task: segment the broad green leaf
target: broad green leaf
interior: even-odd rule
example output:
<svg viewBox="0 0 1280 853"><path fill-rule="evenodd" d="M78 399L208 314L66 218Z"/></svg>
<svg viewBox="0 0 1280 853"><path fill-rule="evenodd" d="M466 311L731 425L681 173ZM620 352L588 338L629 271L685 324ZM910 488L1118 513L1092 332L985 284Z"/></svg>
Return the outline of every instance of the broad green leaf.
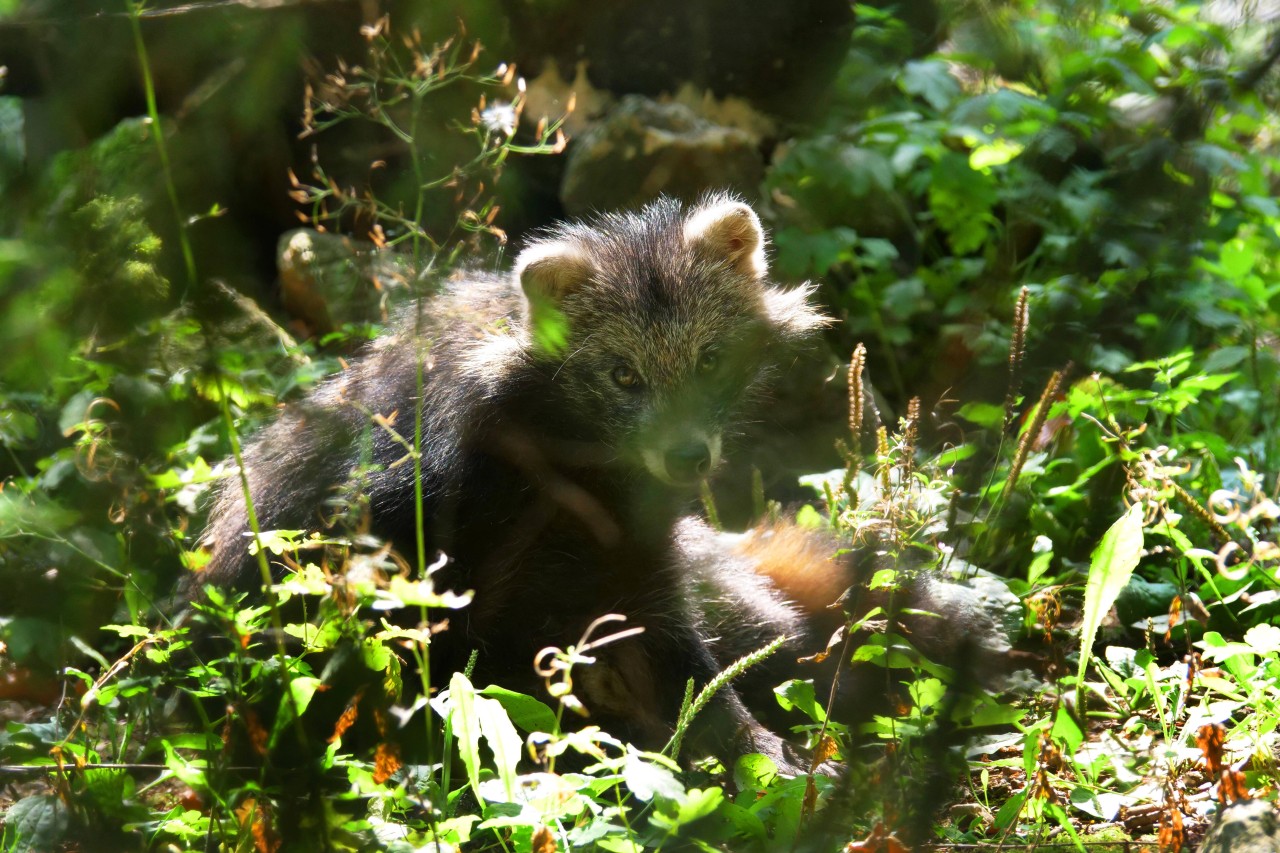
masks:
<svg viewBox="0 0 1280 853"><path fill-rule="evenodd" d="M517 727L527 732L551 732L555 730L556 720L554 712L542 702L530 696L495 685L489 685L478 692L501 703L512 723Z"/></svg>
<svg viewBox="0 0 1280 853"><path fill-rule="evenodd" d="M1076 786L1071 791L1069 797L1073 806L1083 812L1101 820L1108 821L1113 821L1122 806L1133 803L1126 802L1127 798L1115 793L1099 793L1083 786Z"/></svg>
<svg viewBox="0 0 1280 853"><path fill-rule="evenodd" d="M674 803L675 809L665 804L649 818L653 824L674 833L681 827L707 816L714 812L724 800L722 788L711 787L704 789L690 788L684 796Z"/></svg>
<svg viewBox="0 0 1280 853"><path fill-rule="evenodd" d="M1253 247L1241 239L1234 239L1225 243L1220 250L1220 263L1225 274L1232 279L1240 279L1253 269L1256 257Z"/></svg>
<svg viewBox="0 0 1280 853"><path fill-rule="evenodd" d="M1026 792L1021 792L1007 800L999 809L994 819L994 824L997 829L1004 829L1012 825L1021 812L1027 796Z"/></svg>
<svg viewBox="0 0 1280 853"><path fill-rule="evenodd" d="M942 681L936 678L921 678L912 682L908 687L908 691L915 706L923 711L938 707L947 692Z"/></svg>
<svg viewBox="0 0 1280 853"><path fill-rule="evenodd" d="M632 753L627 755L623 770L623 774L626 784L637 798L646 802L652 799L655 795L669 800L683 800L685 789L673 772L662 766L644 759L636 754Z"/></svg>
<svg viewBox="0 0 1280 853"><path fill-rule="evenodd" d="M481 732L494 758L496 769L509 798L513 795L517 765L520 759L523 741L513 725L501 703L497 700L477 695L473 701Z"/></svg>
<svg viewBox="0 0 1280 853"><path fill-rule="evenodd" d="M305 712L316 691L321 684L321 679L309 676L295 676L289 681L289 686L296 712L300 715Z"/></svg>
<svg viewBox="0 0 1280 853"><path fill-rule="evenodd" d="M903 68L900 83L901 88L905 93L922 97L934 110L944 111L961 92L960 85L946 63L940 60L908 61Z"/></svg>
<svg viewBox="0 0 1280 853"><path fill-rule="evenodd" d="M1084 734L1064 704L1059 706L1051 732L1051 736L1065 744L1067 754L1074 755L1079 748L1084 739Z"/></svg>
<svg viewBox="0 0 1280 853"><path fill-rule="evenodd" d="M1143 551L1143 517L1146 503L1138 501L1108 529L1092 556L1088 580L1086 584L1082 626L1078 680L1082 683L1099 626L1121 591L1128 583Z"/></svg>
<svg viewBox="0 0 1280 853"><path fill-rule="evenodd" d="M733 770L734 783L740 791L760 791L768 788L770 784L778 779L779 775L778 769L774 762L766 756L756 753L752 753L740 757L735 763Z"/></svg>
<svg viewBox="0 0 1280 853"><path fill-rule="evenodd" d="M23 853L59 849L64 841L70 823L68 810L59 797L51 794L42 794L24 798L7 809L3 816L4 832L0 839L5 842L5 850Z"/></svg>
<svg viewBox="0 0 1280 853"><path fill-rule="evenodd" d="M774 689L775 696L780 706L785 710L798 709L812 720L819 723L823 722L826 718L825 711L821 704L817 701L813 681L794 679L788 681Z"/></svg>
<svg viewBox="0 0 1280 853"><path fill-rule="evenodd" d="M970 444L962 444L943 451L934 459L933 464L941 469L947 469L973 456L977 449L976 445Z"/></svg>
<svg viewBox="0 0 1280 853"><path fill-rule="evenodd" d="M410 580L396 575L390 581L386 599L375 604L375 609L391 609L407 606L454 609L459 609L471 603L472 591L457 593L447 590L437 593L430 578L422 580Z"/></svg>
<svg viewBox="0 0 1280 853"><path fill-rule="evenodd" d="M366 638L360 645L361 657L366 667L377 672L386 671L391 664L392 654L387 645L372 638Z"/></svg>
<svg viewBox="0 0 1280 853"><path fill-rule="evenodd" d="M335 620L331 620L318 624L307 622L286 624L282 629L285 634L302 640L307 652L331 649L341 638L342 625Z"/></svg>
<svg viewBox="0 0 1280 853"><path fill-rule="evenodd" d="M768 839L768 831L764 823L759 817L742 806L732 802L724 802L719 809L722 817L733 829L737 834L760 843Z"/></svg>
<svg viewBox="0 0 1280 853"><path fill-rule="evenodd" d="M455 672L451 678L449 690L448 715L457 744L459 753L464 765L471 785L478 795L480 784L480 768L479 741L481 734L480 723L475 706L476 696L473 687L464 674Z"/></svg>
<svg viewBox="0 0 1280 853"><path fill-rule="evenodd" d="M432 707L447 718L457 742L459 753L466 769L469 781L477 795L484 799L493 799L484 795L485 790L493 790L491 785L481 788L479 740L484 739L493 757L502 790L503 802L514 802L517 776L516 769L521 756L523 742L500 702L479 694L463 673L453 673L447 697L438 697L430 702Z"/></svg>
<svg viewBox="0 0 1280 853"><path fill-rule="evenodd" d="M1207 631L1202 639L1193 644L1202 649L1204 660L1214 664L1223 664L1235 657L1243 655L1252 656L1259 652L1248 642L1235 642L1227 641L1218 631ZM1246 633L1246 641L1251 636Z"/></svg>
<svg viewBox="0 0 1280 853"><path fill-rule="evenodd" d="M1252 627L1247 631L1244 637L1244 642L1257 653L1263 655L1280 652L1280 628L1270 624L1260 624Z"/></svg>

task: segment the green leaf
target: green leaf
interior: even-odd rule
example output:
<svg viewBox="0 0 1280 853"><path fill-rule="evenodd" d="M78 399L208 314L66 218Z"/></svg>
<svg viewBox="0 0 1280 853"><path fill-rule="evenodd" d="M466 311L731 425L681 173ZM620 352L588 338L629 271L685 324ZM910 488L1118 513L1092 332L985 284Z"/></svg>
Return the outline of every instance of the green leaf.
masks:
<svg viewBox="0 0 1280 853"><path fill-rule="evenodd" d="M1074 755L1078 750L1084 739L1084 734L1065 705L1059 705L1052 730L1050 734L1055 739L1065 744L1067 748L1065 752L1069 755Z"/></svg>
<svg viewBox="0 0 1280 853"><path fill-rule="evenodd" d="M419 580L412 580L399 576L391 577L385 599L374 606L379 609L392 609L404 606L455 609L459 609L470 604L472 597L471 590L460 593L449 591L437 592L430 578Z"/></svg>
<svg viewBox="0 0 1280 853"><path fill-rule="evenodd" d="M320 678L306 676L294 676L288 683L296 711L300 715L305 712L316 691L322 683Z"/></svg>
<svg viewBox="0 0 1280 853"><path fill-rule="evenodd" d="M1223 271L1230 279L1239 279L1245 276L1253 269L1256 259L1255 252L1252 246L1240 239L1233 239L1224 244L1220 251L1220 263Z"/></svg>
<svg viewBox="0 0 1280 853"><path fill-rule="evenodd" d="M960 85L949 69L947 63L941 60L908 61L903 68L899 84L906 94L922 97L934 110L944 111L961 92Z"/></svg>
<svg viewBox="0 0 1280 853"><path fill-rule="evenodd" d="M768 837L768 831L763 821L757 816L744 807L732 802L724 802L719 809L722 817L733 829L736 834L763 843Z"/></svg>
<svg viewBox="0 0 1280 853"><path fill-rule="evenodd" d="M741 791L762 791L779 778L779 772L775 763L766 756L756 753L741 756L735 763L733 770L734 785Z"/></svg>
<svg viewBox="0 0 1280 853"><path fill-rule="evenodd" d="M1246 642L1227 641L1221 634L1215 631L1207 631L1202 639L1193 644L1203 650L1203 658L1207 661L1214 664L1224 664L1239 656L1247 656L1251 659L1255 654L1255 649Z"/></svg>
<svg viewBox="0 0 1280 853"><path fill-rule="evenodd" d="M1005 165L1017 157L1025 149L1022 144L1003 139L997 139L988 144L978 146L970 153L969 162L970 168L976 171L986 171L995 166Z"/></svg>
<svg viewBox="0 0 1280 853"><path fill-rule="evenodd" d="M1088 580L1086 584L1082 626L1078 680L1082 683L1099 626L1121 591L1127 584L1140 558L1143 548L1143 517L1146 503L1138 501L1108 529L1092 556Z"/></svg>
<svg viewBox="0 0 1280 853"><path fill-rule="evenodd" d="M1178 387L1179 391L1216 391L1239 376L1239 373L1233 373L1207 375L1199 374L1191 376L1179 383Z"/></svg>
<svg viewBox="0 0 1280 853"><path fill-rule="evenodd" d="M813 233L794 227L778 230L774 240L778 253L779 264L785 273L796 275L814 274L821 275L827 273L833 266L853 258L853 248L858 241L857 232L845 227L838 227Z"/></svg>
<svg viewBox="0 0 1280 853"><path fill-rule="evenodd" d="M946 690L942 680L935 678L921 678L912 682L908 687L908 692L915 706L923 711L927 711L938 706L946 694Z"/></svg>
<svg viewBox="0 0 1280 853"><path fill-rule="evenodd" d="M1006 419L1004 406L998 406L994 403L970 402L962 406L955 412L966 420L972 421L980 427L995 427Z"/></svg>
<svg viewBox="0 0 1280 853"><path fill-rule="evenodd" d="M360 646L361 657L366 667L374 671L381 672L387 670L391 663L393 655L387 645L372 638L366 638Z"/></svg>
<svg viewBox="0 0 1280 853"><path fill-rule="evenodd" d="M457 741L459 753L467 772L469 782L477 795L483 797L480 778L481 761L479 747L480 739L484 739L493 757L506 802L514 801L516 782L516 768L520 759L523 742L499 701L478 694L464 673L454 673L451 679L447 699L443 704L433 699L432 705L447 718Z"/></svg>
<svg viewBox="0 0 1280 853"><path fill-rule="evenodd" d="M661 808L651 816L651 823L673 833L683 826L712 814L724 800L723 790L714 787L705 789L690 788L680 800L676 801L676 808Z"/></svg>
<svg viewBox="0 0 1280 853"><path fill-rule="evenodd" d="M1244 642L1260 655L1272 654L1280 651L1280 627L1269 624L1259 624L1249 628L1244 637Z"/></svg>
<svg viewBox="0 0 1280 853"><path fill-rule="evenodd" d="M1120 624L1132 625L1138 621L1168 613L1173 600L1178 595L1178 589L1175 585L1165 582L1149 582L1140 577L1133 577L1119 595L1114 604ZM1176 528L1171 531L1176 533Z"/></svg>
<svg viewBox="0 0 1280 853"><path fill-rule="evenodd" d="M797 510L795 518L795 524L799 527L809 529L819 529L825 526L826 521L822 515L812 505L804 504Z"/></svg>
<svg viewBox="0 0 1280 853"><path fill-rule="evenodd" d="M1071 791L1069 797L1073 806L1083 812L1101 820L1108 821L1114 820L1122 805L1126 805L1126 798L1118 794L1108 793L1097 793L1083 786L1076 786Z"/></svg>
<svg viewBox="0 0 1280 853"><path fill-rule="evenodd" d="M60 848L69 827L69 814L67 808L56 795L43 794L24 798L13 805L4 813L3 820L4 831L0 838L5 850L15 853L37 853Z"/></svg>
<svg viewBox="0 0 1280 853"><path fill-rule="evenodd" d="M303 642L306 652L319 651L332 648L341 637L341 624L336 620L327 620L319 624L309 623L291 623L283 626L282 630L287 635L300 639Z"/></svg>
<svg viewBox="0 0 1280 853"><path fill-rule="evenodd" d="M531 299L529 304L534 341L538 350L551 357L559 357L566 354L568 343L569 325L566 317L552 301L544 299Z"/></svg>
<svg viewBox="0 0 1280 853"><path fill-rule="evenodd" d="M1016 727L1026 714L1023 709L996 701L990 701L982 700L969 716L969 722L972 726L980 728L985 726Z"/></svg>
<svg viewBox="0 0 1280 853"><path fill-rule="evenodd" d="M480 785L480 757L479 753L480 725L475 706L476 695L473 687L464 674L455 672L450 680L448 703L448 716L457 744L459 755L462 760L473 790L478 793Z"/></svg>
<svg viewBox="0 0 1280 853"><path fill-rule="evenodd" d="M490 685L478 692L501 703L512 723L518 728L527 732L553 732L556 727L556 718L554 712L542 702L530 696L495 685Z"/></svg>
<svg viewBox="0 0 1280 853"><path fill-rule="evenodd" d="M103 625L102 630L114 632L122 637L141 637L151 635L151 629L143 626L133 625Z"/></svg>
<svg viewBox="0 0 1280 853"><path fill-rule="evenodd" d="M496 700L476 695L474 705L481 732L493 756L498 775L503 784L509 799L513 794L523 741L513 725L501 703Z"/></svg>
<svg viewBox="0 0 1280 853"><path fill-rule="evenodd" d="M826 719L825 710L816 698L814 686L812 680L792 679L774 689L775 696L780 706L785 710L798 709L815 722L821 723Z"/></svg>
<svg viewBox="0 0 1280 853"><path fill-rule="evenodd" d="M980 426L993 427L1003 422L1004 410L1002 406L988 403L972 402L961 406L957 412L958 415Z"/></svg>
<svg viewBox="0 0 1280 853"><path fill-rule="evenodd" d="M938 468L945 470L973 456L977 450L976 444L961 444L943 451L936 456L932 463Z"/></svg>
<svg viewBox="0 0 1280 853"><path fill-rule="evenodd" d="M1003 830L1012 825L1021 811L1027 795L1024 791L1013 796L1001 806L994 819L995 828Z"/></svg>
<svg viewBox="0 0 1280 853"><path fill-rule="evenodd" d="M626 757L623 769L623 777L628 787L638 799L648 802L655 796L671 800L683 800L685 793L684 787L672 771L662 766L647 760L634 753L629 753Z"/></svg>

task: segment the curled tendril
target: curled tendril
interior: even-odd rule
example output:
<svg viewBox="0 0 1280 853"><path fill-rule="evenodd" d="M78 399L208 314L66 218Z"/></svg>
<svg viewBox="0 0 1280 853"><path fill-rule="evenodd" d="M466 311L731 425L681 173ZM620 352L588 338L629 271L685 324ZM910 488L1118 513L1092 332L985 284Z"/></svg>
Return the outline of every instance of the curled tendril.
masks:
<svg viewBox="0 0 1280 853"><path fill-rule="evenodd" d="M1229 561L1232 555L1238 551L1243 553L1244 548L1236 542L1232 541L1225 544L1215 555L1218 573L1223 577L1229 580L1242 580L1247 576L1252 563L1250 559L1243 559L1231 566Z"/></svg>
<svg viewBox="0 0 1280 853"><path fill-rule="evenodd" d="M1207 503L1215 521L1224 525L1233 523L1239 518L1241 513L1239 505L1243 498L1237 493L1227 489L1220 489L1213 492L1210 496Z"/></svg>
<svg viewBox="0 0 1280 853"><path fill-rule="evenodd" d="M535 655L533 666L536 674L545 679L547 692L577 712L586 713L573 694L572 670L575 665L595 663L596 659L588 653L614 642L640 634L646 629L640 626L624 629L593 640L592 636L604 623L625 621L626 616L612 613L599 617L591 622L584 631L578 642L565 649L553 646L544 647Z"/></svg>

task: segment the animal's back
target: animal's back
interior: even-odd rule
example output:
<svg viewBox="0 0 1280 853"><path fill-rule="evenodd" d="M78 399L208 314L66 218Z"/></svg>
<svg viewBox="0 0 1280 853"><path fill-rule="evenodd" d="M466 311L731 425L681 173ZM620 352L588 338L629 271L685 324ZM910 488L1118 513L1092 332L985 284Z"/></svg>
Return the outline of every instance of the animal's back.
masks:
<svg viewBox="0 0 1280 853"><path fill-rule="evenodd" d="M509 325L519 303L518 295L503 278L473 274L453 280L441 295L401 308L389 333L370 343L348 368L324 381L310 396L285 408L276 421L245 443L242 456L259 530L325 528L338 510L333 504L334 492L362 468L369 471L363 486L381 525L386 525L413 493L414 466L407 461L413 447L417 401L421 398L421 471L426 498L435 500L447 487L463 435L499 397L492 378L476 372L474 352L489 330ZM203 539L211 551L206 567L189 582L247 589L260 579L255 560L248 555L252 535L241 477L234 470L217 488Z"/></svg>

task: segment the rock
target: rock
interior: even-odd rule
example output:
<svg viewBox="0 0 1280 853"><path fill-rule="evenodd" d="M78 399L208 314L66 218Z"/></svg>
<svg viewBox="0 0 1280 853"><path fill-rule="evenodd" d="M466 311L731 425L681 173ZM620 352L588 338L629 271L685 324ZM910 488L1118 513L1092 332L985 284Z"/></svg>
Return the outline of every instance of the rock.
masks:
<svg viewBox="0 0 1280 853"><path fill-rule="evenodd" d="M515 61L526 69L540 68L551 59L565 76L582 62L594 87L619 95L636 94L655 96L674 93L687 83L718 97L739 96L770 113L800 118L813 116L825 103L822 96L846 54L854 21L854 7L843 0L794 0L784 4L769 0L709 0L697 4L675 0L613 0L607 3L572 0L537 4L519 0L500 0L509 24Z"/></svg>
<svg viewBox="0 0 1280 853"><path fill-rule="evenodd" d="M408 260L389 251L380 251L372 244L303 227L284 234L278 243L278 266L283 306L301 327L297 330L306 336L320 336L333 331L345 323L385 322L388 314L388 300L394 291L405 292L411 275Z"/></svg>
<svg viewBox="0 0 1280 853"><path fill-rule="evenodd" d="M551 62L541 74L529 81L527 86L524 118L532 124L544 119L564 118L562 127L572 140L585 132L616 103L612 93L594 88L587 75L584 61L579 61L572 79L565 79L560 73L558 66Z"/></svg>
<svg viewBox="0 0 1280 853"><path fill-rule="evenodd" d="M1241 801L1228 806L1219 812L1200 846L1200 853L1277 853L1280 849L1275 808L1269 801L1255 799Z"/></svg>
<svg viewBox="0 0 1280 853"><path fill-rule="evenodd" d="M637 206L663 193L690 201L709 188L731 189L749 200L757 198L765 164L756 138L744 130L711 123L685 105L632 95L622 98L613 110L577 140L570 152L561 188L561 200L570 215Z"/></svg>

